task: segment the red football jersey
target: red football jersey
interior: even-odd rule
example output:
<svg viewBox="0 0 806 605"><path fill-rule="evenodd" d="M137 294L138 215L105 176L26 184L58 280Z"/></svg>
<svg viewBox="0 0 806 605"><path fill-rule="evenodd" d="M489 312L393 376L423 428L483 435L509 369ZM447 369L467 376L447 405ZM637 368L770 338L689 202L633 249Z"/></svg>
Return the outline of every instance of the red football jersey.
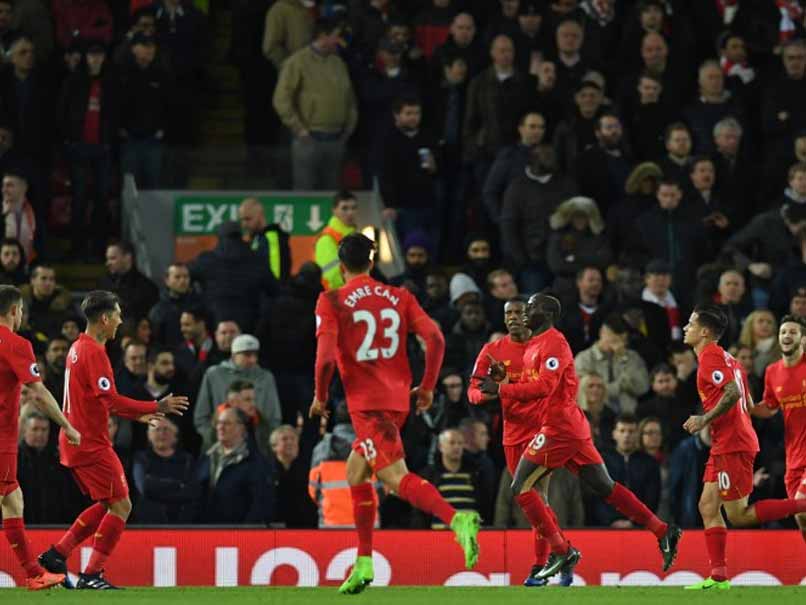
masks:
<svg viewBox="0 0 806 605"><path fill-rule="evenodd" d="M736 359L715 343L710 343L700 353L698 361L699 365L697 372L697 387L706 413L714 408L722 396L725 385L730 381L735 381L740 391L739 401L727 412L710 423L712 440L711 455L720 455L735 452L758 452L759 448L757 436L752 426L749 408L749 388L743 367Z"/></svg>
<svg viewBox="0 0 806 605"><path fill-rule="evenodd" d="M18 450L18 428L20 408L20 397L22 385L41 380L31 343L5 326L0 326L0 454L15 454Z"/></svg>
<svg viewBox="0 0 806 605"><path fill-rule="evenodd" d="M547 437L559 437L563 439L585 439L591 437L590 426L583 412L578 405L576 399L578 383L574 367L574 359L569 346L563 334L554 327L530 339L524 357L521 383L501 385L499 393L502 399L507 398L517 400L517 405L526 405L530 408L523 417L533 417L532 434L540 431Z"/></svg>
<svg viewBox="0 0 806 605"><path fill-rule="evenodd" d="M66 361L63 412L72 425L81 433L81 444L77 447L68 443L63 431L60 435L59 447L62 465L69 467L81 466L93 463L107 450L113 448L108 433L108 421L110 413L135 420L142 416L157 412L157 403L133 400L117 393L111 366L104 347L94 339L83 332L70 348Z"/></svg>
<svg viewBox="0 0 806 605"><path fill-rule="evenodd" d="M521 379L523 360L528 344L515 342L508 335L492 343L485 344L478 356L473 371L472 376L486 376L490 366L488 355L505 364L509 381L514 384ZM531 405L512 399L500 397L503 420L503 445L515 445L533 438L539 412ZM484 402L477 380L472 380L468 392L468 400L474 404L479 404Z"/></svg>
<svg viewBox="0 0 806 605"><path fill-rule="evenodd" d="M407 290L383 284L367 276L359 276L340 288L320 294L316 308L317 336L321 350L323 334L335 334L337 343L336 361L346 395L348 407L351 411L370 410L409 411L410 393L412 377L407 354L407 341L410 330L420 334L439 332L438 327ZM431 366L421 382L424 388L433 391L444 351L444 343L440 350L427 350L426 366ZM316 382L317 399L326 400L328 377L322 377L317 371ZM429 354L439 356L429 360Z"/></svg>
<svg viewBox="0 0 806 605"><path fill-rule="evenodd" d="M806 355L804 355L796 365L791 367L785 367L783 359L767 366L765 377L765 386L763 400L766 405L773 409L780 407L783 411L785 430L786 469L806 468Z"/></svg>

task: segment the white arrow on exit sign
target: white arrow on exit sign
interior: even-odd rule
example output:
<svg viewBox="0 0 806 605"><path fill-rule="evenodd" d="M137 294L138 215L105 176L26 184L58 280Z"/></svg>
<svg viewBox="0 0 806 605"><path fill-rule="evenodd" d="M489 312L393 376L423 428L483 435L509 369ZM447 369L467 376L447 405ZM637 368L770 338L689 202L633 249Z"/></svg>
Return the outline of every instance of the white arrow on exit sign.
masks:
<svg viewBox="0 0 806 605"><path fill-rule="evenodd" d="M321 218L319 205L312 205L310 209L310 215L309 219L306 224L311 231L315 232L319 230L324 224Z"/></svg>

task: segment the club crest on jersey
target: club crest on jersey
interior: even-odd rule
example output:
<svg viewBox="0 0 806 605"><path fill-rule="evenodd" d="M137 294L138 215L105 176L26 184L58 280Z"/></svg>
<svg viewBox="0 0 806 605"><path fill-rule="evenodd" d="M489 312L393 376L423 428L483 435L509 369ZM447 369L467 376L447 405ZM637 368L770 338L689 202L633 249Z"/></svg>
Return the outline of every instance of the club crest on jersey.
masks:
<svg viewBox="0 0 806 605"><path fill-rule="evenodd" d="M98 380L98 386L101 390L106 391L107 391L111 388L111 383L109 379L105 377L100 377Z"/></svg>
<svg viewBox="0 0 806 605"><path fill-rule="evenodd" d="M40 376L40 371L37 362L33 362L29 368L31 375L38 377Z"/></svg>
<svg viewBox="0 0 806 605"><path fill-rule="evenodd" d="M547 359L545 363L545 367L549 370L551 371L555 371L558 369L559 365L559 361L556 357L552 357L548 359Z"/></svg>
<svg viewBox="0 0 806 605"><path fill-rule="evenodd" d="M714 370L712 374L712 381L716 384L720 384L724 379L724 374L719 370Z"/></svg>

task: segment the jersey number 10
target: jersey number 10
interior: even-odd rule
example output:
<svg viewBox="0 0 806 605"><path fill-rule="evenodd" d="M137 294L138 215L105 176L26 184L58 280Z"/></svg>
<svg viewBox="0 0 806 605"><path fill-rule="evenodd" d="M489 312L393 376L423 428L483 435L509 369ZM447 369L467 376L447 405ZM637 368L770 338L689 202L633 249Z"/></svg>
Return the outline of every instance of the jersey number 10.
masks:
<svg viewBox="0 0 806 605"><path fill-rule="evenodd" d="M400 322L400 317L397 311L391 308L385 308L380 311L380 321L379 323L371 311L361 310L353 312L353 323L366 323L367 331L356 353L356 360L360 362L377 360L380 356L384 359L389 359L395 356L398 350L400 342L399 334ZM380 322L383 332L384 346L373 348L374 341L378 328Z"/></svg>

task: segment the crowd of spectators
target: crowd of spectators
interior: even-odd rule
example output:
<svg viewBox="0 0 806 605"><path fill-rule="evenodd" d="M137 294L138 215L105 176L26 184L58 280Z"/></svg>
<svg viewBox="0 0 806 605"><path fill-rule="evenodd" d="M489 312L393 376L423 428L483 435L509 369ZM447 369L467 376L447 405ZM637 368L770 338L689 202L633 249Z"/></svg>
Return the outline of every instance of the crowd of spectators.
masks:
<svg viewBox="0 0 806 605"><path fill-rule="evenodd" d="M689 528L700 523L696 505L710 434L687 435L680 424L699 407L695 354L680 341L689 314L696 302L717 302L731 320L722 342L746 368L755 400L760 400L765 368L779 357L776 322L785 312L806 318L806 53L804 9L796 0L410 0L233 2L233 58L241 71L248 144L287 143L295 188L340 190L352 161L366 186L377 183L387 221L394 221L405 257L405 271L389 280L412 291L446 334L447 350L433 409L409 418L403 432L409 468L429 478L456 507L480 510L485 526L523 526L506 488L499 406L469 404L467 394L476 357L485 343L504 335L503 304L515 295L549 289L564 302L560 327L570 342L580 380L579 398L611 474L661 515ZM127 322L110 348L120 392L141 399L186 392L193 403L189 415L149 427L114 418L109 430L125 463L135 497L134 518L141 523L272 523L291 527L340 526L350 523L343 471L353 432L343 408L326 427L308 420L315 349L313 306L323 284L340 286L332 243L355 229L356 201L346 190L334 195L333 216L315 249L316 259L291 276L286 238L276 247L260 204L244 199L237 222L219 226L217 247L187 264L172 263L158 286L139 272L131 245L120 241L105 247L103 188L111 187L110 164L118 159L146 187L158 184L163 141L191 141L195 123L191 100L202 84L208 19L187 1L168 0L121 15L101 0L52 1L0 1L0 39L7 57L0 95L7 126L0 124L5 239L0 242L0 280L24 286L27 316L22 332L34 343L48 388L61 393L65 358L83 323L52 264L35 260L57 139L72 170L75 245L105 252L107 273L97 286L120 293ZM53 430L33 411L22 419L20 473L32 522L61 522L71 518L79 493L52 503L47 492L70 480L57 466ZM630 527L615 511L589 497L572 474L556 473L549 493L552 506L565 526ZM757 494L783 493L783 424L779 416L756 423L763 449L756 462ZM437 527L438 521L418 516L394 495L378 492L382 527ZM408 352L416 383L425 359L419 341L410 338Z"/></svg>

